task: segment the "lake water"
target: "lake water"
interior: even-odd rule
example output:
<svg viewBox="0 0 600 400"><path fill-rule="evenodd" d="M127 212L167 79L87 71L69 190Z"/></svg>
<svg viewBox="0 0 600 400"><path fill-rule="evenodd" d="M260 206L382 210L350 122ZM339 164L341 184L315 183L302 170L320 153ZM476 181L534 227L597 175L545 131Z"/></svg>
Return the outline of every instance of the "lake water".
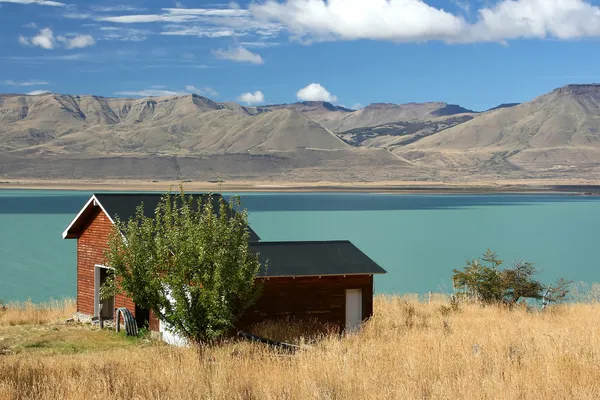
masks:
<svg viewBox="0 0 600 400"><path fill-rule="evenodd" d="M250 224L263 240L319 240L348 239L389 272L385 275L376 277L375 290L380 293L424 293L450 289L451 269L463 267L466 259L479 256L488 248L495 250L502 259L509 263L518 260L532 261L542 270L541 279L547 282L561 276L575 281L600 282L600 271L597 250L600 246L600 198L549 194L521 195L327 194L301 193L269 194L242 194L243 205L250 210ZM90 196L89 192L53 191L0 190L0 299L40 301L68 296L74 297L76 289L76 240L62 240L61 233Z"/></svg>

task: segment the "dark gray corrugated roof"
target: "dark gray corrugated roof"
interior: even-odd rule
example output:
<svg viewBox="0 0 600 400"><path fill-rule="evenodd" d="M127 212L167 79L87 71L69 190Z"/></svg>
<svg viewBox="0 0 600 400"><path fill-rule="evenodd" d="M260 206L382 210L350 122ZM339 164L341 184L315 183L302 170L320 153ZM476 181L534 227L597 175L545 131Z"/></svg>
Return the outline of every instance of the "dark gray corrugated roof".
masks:
<svg viewBox="0 0 600 400"><path fill-rule="evenodd" d="M285 242L263 242L251 243L251 248L258 253L262 265L258 275L262 277L303 276L345 275L358 274L374 274L387 273L384 269L376 263L349 241L289 241ZM264 263L269 263L265 271Z"/></svg>
<svg viewBox="0 0 600 400"><path fill-rule="evenodd" d="M144 215L148 217L153 218L155 214L155 210L164 193L141 193L137 194L125 193L98 193L93 195L113 221L118 216L120 220L125 221L129 219L135 215L137 207L143 203ZM206 201L211 195L214 212L219 213L219 199L223 197L219 194L197 193L189 193L194 199L194 203L197 204L199 199ZM249 226L251 242L260 240L259 236ZM72 237L68 235L65 237Z"/></svg>
<svg viewBox="0 0 600 400"><path fill-rule="evenodd" d="M387 272L349 241L294 241L272 242L259 242L259 237L249 226L251 239L251 248L259 254L262 265L258 275L262 277L313 276L367 274L379 274ZM144 215L154 218L154 211L162 196L162 193L146 194L100 193L93 195L112 220L116 220L117 216L122 220L126 220L135 215L137 206L144 203ZM85 225L85 221L92 211L91 205L82 210L62 236L66 238L77 238ZM213 206L217 212L220 195L213 195ZM195 198L200 198L208 199L209 194L190 194Z"/></svg>

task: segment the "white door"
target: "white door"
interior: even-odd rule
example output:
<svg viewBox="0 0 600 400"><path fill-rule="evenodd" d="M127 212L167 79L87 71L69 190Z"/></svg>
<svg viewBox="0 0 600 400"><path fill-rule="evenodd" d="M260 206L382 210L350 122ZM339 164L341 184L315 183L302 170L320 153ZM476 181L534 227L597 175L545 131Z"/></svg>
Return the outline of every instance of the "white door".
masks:
<svg viewBox="0 0 600 400"><path fill-rule="evenodd" d="M362 289L346 289L346 330L351 331L359 328L362 322Z"/></svg>

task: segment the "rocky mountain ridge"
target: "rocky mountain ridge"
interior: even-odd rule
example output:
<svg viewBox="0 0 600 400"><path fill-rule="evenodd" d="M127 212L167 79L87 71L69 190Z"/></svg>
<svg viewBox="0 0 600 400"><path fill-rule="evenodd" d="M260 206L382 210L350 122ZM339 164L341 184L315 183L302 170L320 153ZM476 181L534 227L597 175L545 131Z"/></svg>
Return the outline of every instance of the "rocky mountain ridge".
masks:
<svg viewBox="0 0 600 400"><path fill-rule="evenodd" d="M180 174L205 177L224 169L234 176L246 176L250 179L267 175L290 179L376 180L413 179L446 179L449 174L468 176L529 176L533 174L575 175L600 169L600 84L568 85L524 103L506 103L485 112L475 112L456 105L439 102L398 104L376 103L354 110L326 102L303 102L250 107L231 102L218 102L196 95L137 98L116 98L88 95L64 95L51 93L32 96L15 94L0 95L0 176L74 176L68 164L80 165L77 173L83 176L99 175L140 177L144 176L173 177ZM100 160L109 160L114 165L138 165L135 171L114 170Z"/></svg>

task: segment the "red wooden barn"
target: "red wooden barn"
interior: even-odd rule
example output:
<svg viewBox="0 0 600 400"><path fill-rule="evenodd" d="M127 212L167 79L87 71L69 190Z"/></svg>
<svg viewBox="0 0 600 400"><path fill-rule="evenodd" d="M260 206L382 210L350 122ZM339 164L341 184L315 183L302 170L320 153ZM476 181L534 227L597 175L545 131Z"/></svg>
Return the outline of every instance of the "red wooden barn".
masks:
<svg viewBox="0 0 600 400"><path fill-rule="evenodd" d="M265 242L250 228L252 249L258 252L263 265L257 277L263 284L262 296L254 306L248 310L239 325L247 326L251 323L288 316L298 318L309 317L336 324L341 328L354 328L373 314L373 275L387 272L349 241ZM127 220L135 214L136 207L143 203L145 215L152 217L157 204L161 198L161 194L116 194L94 194L87 202L62 234L64 239L77 239L77 311L80 318L98 317L100 308L104 319L113 319L116 307L126 307L133 313L139 325L148 323L151 331L164 331L159 320L151 313L136 306L130 298L120 294L109 300L100 300L99 289L106 278L106 272L111 266L105 265L104 254L115 219ZM219 198L213 195L216 213ZM202 195L205 199L207 194L194 194L195 198ZM268 259L268 269L263 267Z"/></svg>

